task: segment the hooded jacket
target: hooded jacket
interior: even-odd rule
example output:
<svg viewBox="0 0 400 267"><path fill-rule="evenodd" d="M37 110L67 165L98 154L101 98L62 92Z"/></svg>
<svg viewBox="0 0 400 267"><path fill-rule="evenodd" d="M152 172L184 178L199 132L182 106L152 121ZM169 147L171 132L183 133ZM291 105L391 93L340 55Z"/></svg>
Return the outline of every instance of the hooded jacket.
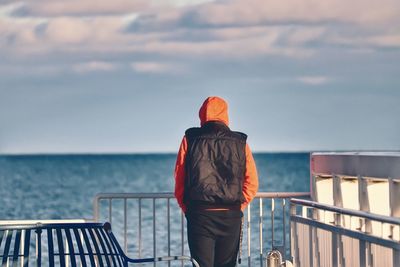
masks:
<svg viewBox="0 0 400 267"><path fill-rule="evenodd" d="M232 155L225 155L225 160L239 160L239 164L234 164L234 170L226 169L232 166L222 166L226 171L223 175L228 177L236 177L236 180L241 179L239 183L235 182L229 188L232 192L232 188L240 190L239 197L235 194L228 196L224 200L216 199L215 197L202 199L213 203L218 202L222 203L227 201L228 205L237 202L243 210L254 197L258 189L258 177L254 160L250 149L246 141L246 135L236 132L232 132L229 128L228 105L222 98L216 97L209 97L204 102L200 109L199 113L201 128L192 128L186 131L180 146L175 167L175 196L183 212L187 212L187 205L185 202L185 194L188 201L194 198L201 201L202 195L196 194L196 190L189 192L184 192L191 188L187 186L189 179L196 175L196 168L193 175L193 164L190 162L193 156L189 152L190 147L193 143L193 135L196 139L200 135L203 139L216 137L208 135L217 134L229 143L224 145L233 145L238 147L233 149L235 154L241 154L244 156L234 155L235 159L232 159ZM211 170L215 172L212 176L217 176L222 172L217 170ZM207 169L210 166L203 166ZM229 201L232 197L232 202Z"/></svg>

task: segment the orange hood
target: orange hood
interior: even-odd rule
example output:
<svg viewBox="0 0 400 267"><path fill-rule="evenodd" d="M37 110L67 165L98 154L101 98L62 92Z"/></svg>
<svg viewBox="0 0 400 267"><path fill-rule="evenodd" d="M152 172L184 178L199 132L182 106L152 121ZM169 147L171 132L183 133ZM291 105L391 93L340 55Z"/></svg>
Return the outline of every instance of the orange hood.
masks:
<svg viewBox="0 0 400 267"><path fill-rule="evenodd" d="M228 107L227 102L223 99L219 97L214 96L212 97L208 97L203 103L199 111L199 115L201 123L201 126L205 124L206 122L211 121L218 121L222 122L228 126L229 124L228 111Z"/></svg>

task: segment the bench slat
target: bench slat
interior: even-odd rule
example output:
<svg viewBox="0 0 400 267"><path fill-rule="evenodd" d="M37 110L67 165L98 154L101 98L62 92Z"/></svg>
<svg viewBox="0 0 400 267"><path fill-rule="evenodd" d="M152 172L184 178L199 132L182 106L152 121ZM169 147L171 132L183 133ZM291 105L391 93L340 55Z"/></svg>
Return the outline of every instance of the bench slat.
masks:
<svg viewBox="0 0 400 267"><path fill-rule="evenodd" d="M0 230L0 246L1 246L3 239L5 231L6 230L2 230L1 232Z"/></svg>
<svg viewBox="0 0 400 267"><path fill-rule="evenodd" d="M107 235L111 241L111 244L114 250L115 255L116 254L120 254L120 252L118 248L118 242L116 245L114 238L114 237L111 232L107 231L106 232ZM122 263L119 256L118 259L121 265L119 266L124 266L126 265L123 261Z"/></svg>
<svg viewBox="0 0 400 267"><path fill-rule="evenodd" d="M99 266L102 267L104 266L103 261L101 255L101 251L100 253L99 247L97 243L96 239L92 231L92 229L88 229L89 234L91 237L92 242L94 246L96 254L97 254L97 258L99 263Z"/></svg>
<svg viewBox="0 0 400 267"><path fill-rule="evenodd" d="M86 259L84 254L84 250L82 244L80 235L78 231L78 229L73 229L74 234L76 242L77 242L78 249L81 261L82 267L87 267L86 263Z"/></svg>
<svg viewBox="0 0 400 267"><path fill-rule="evenodd" d="M26 231L25 229L24 246L24 263L23 267L28 267L29 265L29 255L30 243L31 231L32 230L28 229Z"/></svg>
<svg viewBox="0 0 400 267"><path fill-rule="evenodd" d="M109 251L112 256L112 261L113 259L114 266L118 266L122 267L123 265L123 263L121 261L121 256L120 258L119 253L112 248L113 244L109 237L107 233L108 232L104 230L100 231L100 232L106 242L107 248L108 246ZM115 259L116 257L119 265L115 262ZM112 245L110 245L110 240L111 242Z"/></svg>
<svg viewBox="0 0 400 267"><path fill-rule="evenodd" d="M8 259L10 246L12 238L12 234L13 234L12 230L7 230L6 233L6 242L5 244L3 257L2 266L5 267L7 266Z"/></svg>
<svg viewBox="0 0 400 267"><path fill-rule="evenodd" d="M18 263L19 253L21 238L21 234L22 230L16 230L16 234L14 243L13 260L13 267L17 267Z"/></svg>
<svg viewBox="0 0 400 267"><path fill-rule="evenodd" d="M95 232L96 236L96 240L98 240L100 244L100 246L104 255L106 262L107 265L105 266L111 266L109 257L109 253L107 251L101 236L100 237L99 230L96 228L92 230ZM115 266L114 264L113 266Z"/></svg>
<svg viewBox="0 0 400 267"><path fill-rule="evenodd" d="M54 251L53 236L52 231L54 230L49 228L50 229L47 229L48 248L49 266L52 267L54 266Z"/></svg>
<svg viewBox="0 0 400 267"><path fill-rule="evenodd" d="M88 253L89 253L89 257L91 264L91 266L96 266L95 261L93 256L93 252L91 247L90 244L86 231L87 230L83 228L82 230L81 228L81 232L83 236L87 249Z"/></svg>
<svg viewBox="0 0 400 267"><path fill-rule="evenodd" d="M57 230L56 228L56 232L58 244L58 249L60 260L60 265L61 267L65 267L65 257L63 241L62 233L60 228L58 228Z"/></svg>
<svg viewBox="0 0 400 267"><path fill-rule="evenodd" d="M70 255L71 266L77 266L75 257L75 253L73 244L71 236L70 230L68 227L66 230L65 228L65 233L67 241L69 253Z"/></svg>
<svg viewBox="0 0 400 267"><path fill-rule="evenodd" d="M37 242L36 247L37 251L36 258L36 264L37 266L41 266L41 253L42 255L41 246L41 237L42 229L40 228L35 230L36 234Z"/></svg>

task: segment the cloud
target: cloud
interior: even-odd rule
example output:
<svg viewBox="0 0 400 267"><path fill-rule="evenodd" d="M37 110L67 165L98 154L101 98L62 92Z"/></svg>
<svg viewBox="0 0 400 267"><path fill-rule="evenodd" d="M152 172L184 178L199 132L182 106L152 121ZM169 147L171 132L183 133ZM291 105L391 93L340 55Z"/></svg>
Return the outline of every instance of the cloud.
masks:
<svg viewBox="0 0 400 267"><path fill-rule="evenodd" d="M398 33L389 33L373 34L365 36L357 36L339 35L335 35L330 37L330 42L348 46L367 47L371 47L394 48L400 48L400 32Z"/></svg>
<svg viewBox="0 0 400 267"><path fill-rule="evenodd" d="M399 19L395 10L400 5L398 1L388 0L382 2L355 0L352 4L331 0L322 1L312 0L293 0L290 5L277 0L266 1L262 0L202 1L190 1L196 6L188 5L178 8L183 2L171 0L167 2L118 0L114 2L99 0L94 5L92 0L72 1L38 0L0 6L0 47L4 56L25 58L55 54L66 57L87 55L86 61L95 61L101 56L110 55L112 61L116 61L111 57L140 56L141 61L159 61L153 57L172 57L226 59L234 59L241 60L275 56L296 59L305 59L317 55L324 47L335 46L343 46L350 50L355 48L376 50L389 47L400 47L400 31L393 26Z"/></svg>
<svg viewBox="0 0 400 267"><path fill-rule="evenodd" d="M55 43L72 44L81 43L87 41L90 36L92 32L89 25L85 21L77 19L60 17L60 18L52 19L46 26L44 32L45 37L50 41Z"/></svg>
<svg viewBox="0 0 400 267"><path fill-rule="evenodd" d="M115 0L111 1L105 0L70 0L66 1L54 0L37 0L33 1L26 1L13 11L14 15L21 16L39 16L46 17L69 16L106 15L136 13L147 9L150 7L151 1L143 0Z"/></svg>
<svg viewBox="0 0 400 267"><path fill-rule="evenodd" d="M98 61L92 61L90 62L81 63L73 65L73 71L83 74L83 73L94 72L106 72L115 71L118 67L118 65L114 63Z"/></svg>
<svg viewBox="0 0 400 267"><path fill-rule="evenodd" d="M166 73L175 73L175 74L183 72L183 70L182 66L175 64L168 63L152 62L148 61L146 62L135 62L131 63L131 67L133 71L140 73L159 73L157 74Z"/></svg>
<svg viewBox="0 0 400 267"><path fill-rule="evenodd" d="M320 85L325 84L331 81L332 80L328 77L324 76L300 76L302 77L298 77L297 80L305 84L310 85Z"/></svg>
<svg viewBox="0 0 400 267"><path fill-rule="evenodd" d="M125 17L97 17L89 18L67 17L58 17L36 20L16 19L7 17L5 18L0 18L0 46L2 49L1 53L6 56L12 54L18 58L30 56L42 56L46 54L57 53L61 55L63 53L90 53L97 50L106 51L111 51L117 47L129 45L126 37L121 32L127 22Z"/></svg>
<svg viewBox="0 0 400 267"><path fill-rule="evenodd" d="M384 0L380 1L372 0L367 1L363 0L355 0L350 3L345 1L329 0L322 1L316 0L294 0L289 3L285 1L273 0L269 1L261 0L235 0L233 1L220 1L203 6L192 11L193 22L203 25L258 25L264 23L316 23L336 21L339 22L349 22L361 24L386 24L389 22L399 21L398 11L400 7L399 1L393 0Z"/></svg>

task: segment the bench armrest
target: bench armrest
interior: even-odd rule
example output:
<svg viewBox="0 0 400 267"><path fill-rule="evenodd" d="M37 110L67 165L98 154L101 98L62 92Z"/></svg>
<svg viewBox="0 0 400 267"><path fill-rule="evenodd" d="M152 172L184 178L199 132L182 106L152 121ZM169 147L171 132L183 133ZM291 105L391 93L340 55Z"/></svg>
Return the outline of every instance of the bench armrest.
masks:
<svg viewBox="0 0 400 267"><path fill-rule="evenodd" d="M196 260L188 256L170 256L151 258L133 259L130 258L125 255L127 262L134 263L152 262L163 261L167 261L182 260L191 261L194 266L196 267L200 267Z"/></svg>

